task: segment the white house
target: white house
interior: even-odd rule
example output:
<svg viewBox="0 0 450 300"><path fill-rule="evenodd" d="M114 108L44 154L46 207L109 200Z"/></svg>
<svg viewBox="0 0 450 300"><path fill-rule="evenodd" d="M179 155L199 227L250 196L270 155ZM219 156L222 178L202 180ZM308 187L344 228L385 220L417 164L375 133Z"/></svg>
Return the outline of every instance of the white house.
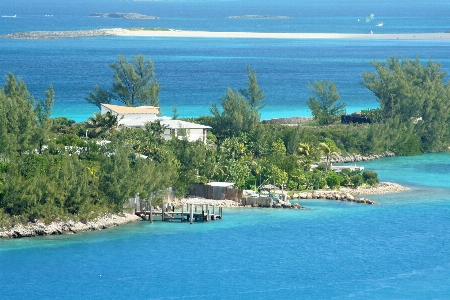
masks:
<svg viewBox="0 0 450 300"><path fill-rule="evenodd" d="M169 117L158 117L159 111L159 107L150 106L130 107L108 104L101 104L101 115L105 114L109 112L117 116L118 120L118 126L122 126L130 128L140 127L144 127L145 124L149 122L160 121L161 125L165 127L164 133L163 135L164 139L169 140L174 136L180 139L186 138L190 142L200 140L204 143L206 143L207 130L212 127L179 120L174 120Z"/></svg>
<svg viewBox="0 0 450 300"><path fill-rule="evenodd" d="M184 121L180 120L176 120L166 117L159 118L161 125L165 127L164 134L164 139L169 140L174 136L180 139L188 138L186 139L191 142L195 141L200 140L206 143L207 130L212 127L199 124Z"/></svg>
<svg viewBox="0 0 450 300"><path fill-rule="evenodd" d="M130 107L117 105L107 104L101 104L101 115L105 114L109 112L117 117L118 122L118 126L122 125L126 127L142 127L145 123L150 122L157 120L159 112L159 107L150 106Z"/></svg>
<svg viewBox="0 0 450 300"><path fill-rule="evenodd" d="M356 166L356 164L352 165L354 166L350 165L335 166L332 164L331 163L330 170L334 171L338 173L342 172L343 169L349 169L351 171L364 171L364 167L362 166Z"/></svg>

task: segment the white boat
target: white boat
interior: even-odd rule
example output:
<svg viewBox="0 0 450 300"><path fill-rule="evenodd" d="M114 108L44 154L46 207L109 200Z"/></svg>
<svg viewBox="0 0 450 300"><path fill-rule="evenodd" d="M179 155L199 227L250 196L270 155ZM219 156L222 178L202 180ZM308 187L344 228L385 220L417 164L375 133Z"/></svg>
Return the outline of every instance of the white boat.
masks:
<svg viewBox="0 0 450 300"><path fill-rule="evenodd" d="M6 18L16 18L16 15L4 15L1 17Z"/></svg>
<svg viewBox="0 0 450 300"><path fill-rule="evenodd" d="M383 22L378 22L376 26L383 26Z"/></svg>

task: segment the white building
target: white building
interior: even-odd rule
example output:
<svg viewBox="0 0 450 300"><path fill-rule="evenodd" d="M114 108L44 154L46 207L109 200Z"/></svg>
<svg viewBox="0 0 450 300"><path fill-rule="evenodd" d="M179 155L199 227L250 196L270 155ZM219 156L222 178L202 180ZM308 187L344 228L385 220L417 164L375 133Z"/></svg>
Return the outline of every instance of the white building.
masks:
<svg viewBox="0 0 450 300"><path fill-rule="evenodd" d="M152 122L159 120L162 126L165 127L163 138L169 141L174 136L180 139L186 138L190 142L200 140L204 143L206 143L207 130L212 127L179 120L174 120L169 117L158 117L159 111L159 107L150 106L130 107L108 104L101 104L101 115L105 114L109 112L112 114L117 116L118 122L118 126L122 126L130 128L144 127L145 123Z"/></svg>
<svg viewBox="0 0 450 300"><path fill-rule="evenodd" d="M117 117L118 122L118 126L122 125L126 127L142 127L145 123L150 122L157 120L159 112L159 107L150 106L130 107L117 105L107 104L101 104L101 115L105 114L109 112Z"/></svg>

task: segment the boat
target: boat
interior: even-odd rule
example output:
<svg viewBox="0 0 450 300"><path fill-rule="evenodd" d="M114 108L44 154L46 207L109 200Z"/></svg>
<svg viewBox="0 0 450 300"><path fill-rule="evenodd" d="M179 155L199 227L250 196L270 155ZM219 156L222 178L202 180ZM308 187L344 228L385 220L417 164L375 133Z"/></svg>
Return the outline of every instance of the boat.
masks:
<svg viewBox="0 0 450 300"><path fill-rule="evenodd" d="M16 15L4 15L1 17L6 18L16 18Z"/></svg>
<svg viewBox="0 0 450 300"><path fill-rule="evenodd" d="M376 26L381 26L379 27L383 26L383 22L378 22Z"/></svg>

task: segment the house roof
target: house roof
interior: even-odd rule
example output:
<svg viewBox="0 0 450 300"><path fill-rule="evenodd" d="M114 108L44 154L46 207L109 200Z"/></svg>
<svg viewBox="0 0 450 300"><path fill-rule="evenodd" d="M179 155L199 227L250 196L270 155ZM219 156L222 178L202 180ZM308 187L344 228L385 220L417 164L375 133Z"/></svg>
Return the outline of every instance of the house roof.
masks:
<svg viewBox="0 0 450 300"><path fill-rule="evenodd" d="M206 183L206 185L222 187L228 187L236 185L234 184L236 183L226 182L208 182L210 183Z"/></svg>
<svg viewBox="0 0 450 300"><path fill-rule="evenodd" d="M158 114L159 112L159 107L152 106L148 106L130 107L117 105L109 104L103 104L102 102L101 106L103 106L108 109L118 114Z"/></svg>
<svg viewBox="0 0 450 300"><path fill-rule="evenodd" d="M204 125L179 120L167 119L165 118L160 118L160 121L161 125L165 126L169 129L208 129L212 127Z"/></svg>

